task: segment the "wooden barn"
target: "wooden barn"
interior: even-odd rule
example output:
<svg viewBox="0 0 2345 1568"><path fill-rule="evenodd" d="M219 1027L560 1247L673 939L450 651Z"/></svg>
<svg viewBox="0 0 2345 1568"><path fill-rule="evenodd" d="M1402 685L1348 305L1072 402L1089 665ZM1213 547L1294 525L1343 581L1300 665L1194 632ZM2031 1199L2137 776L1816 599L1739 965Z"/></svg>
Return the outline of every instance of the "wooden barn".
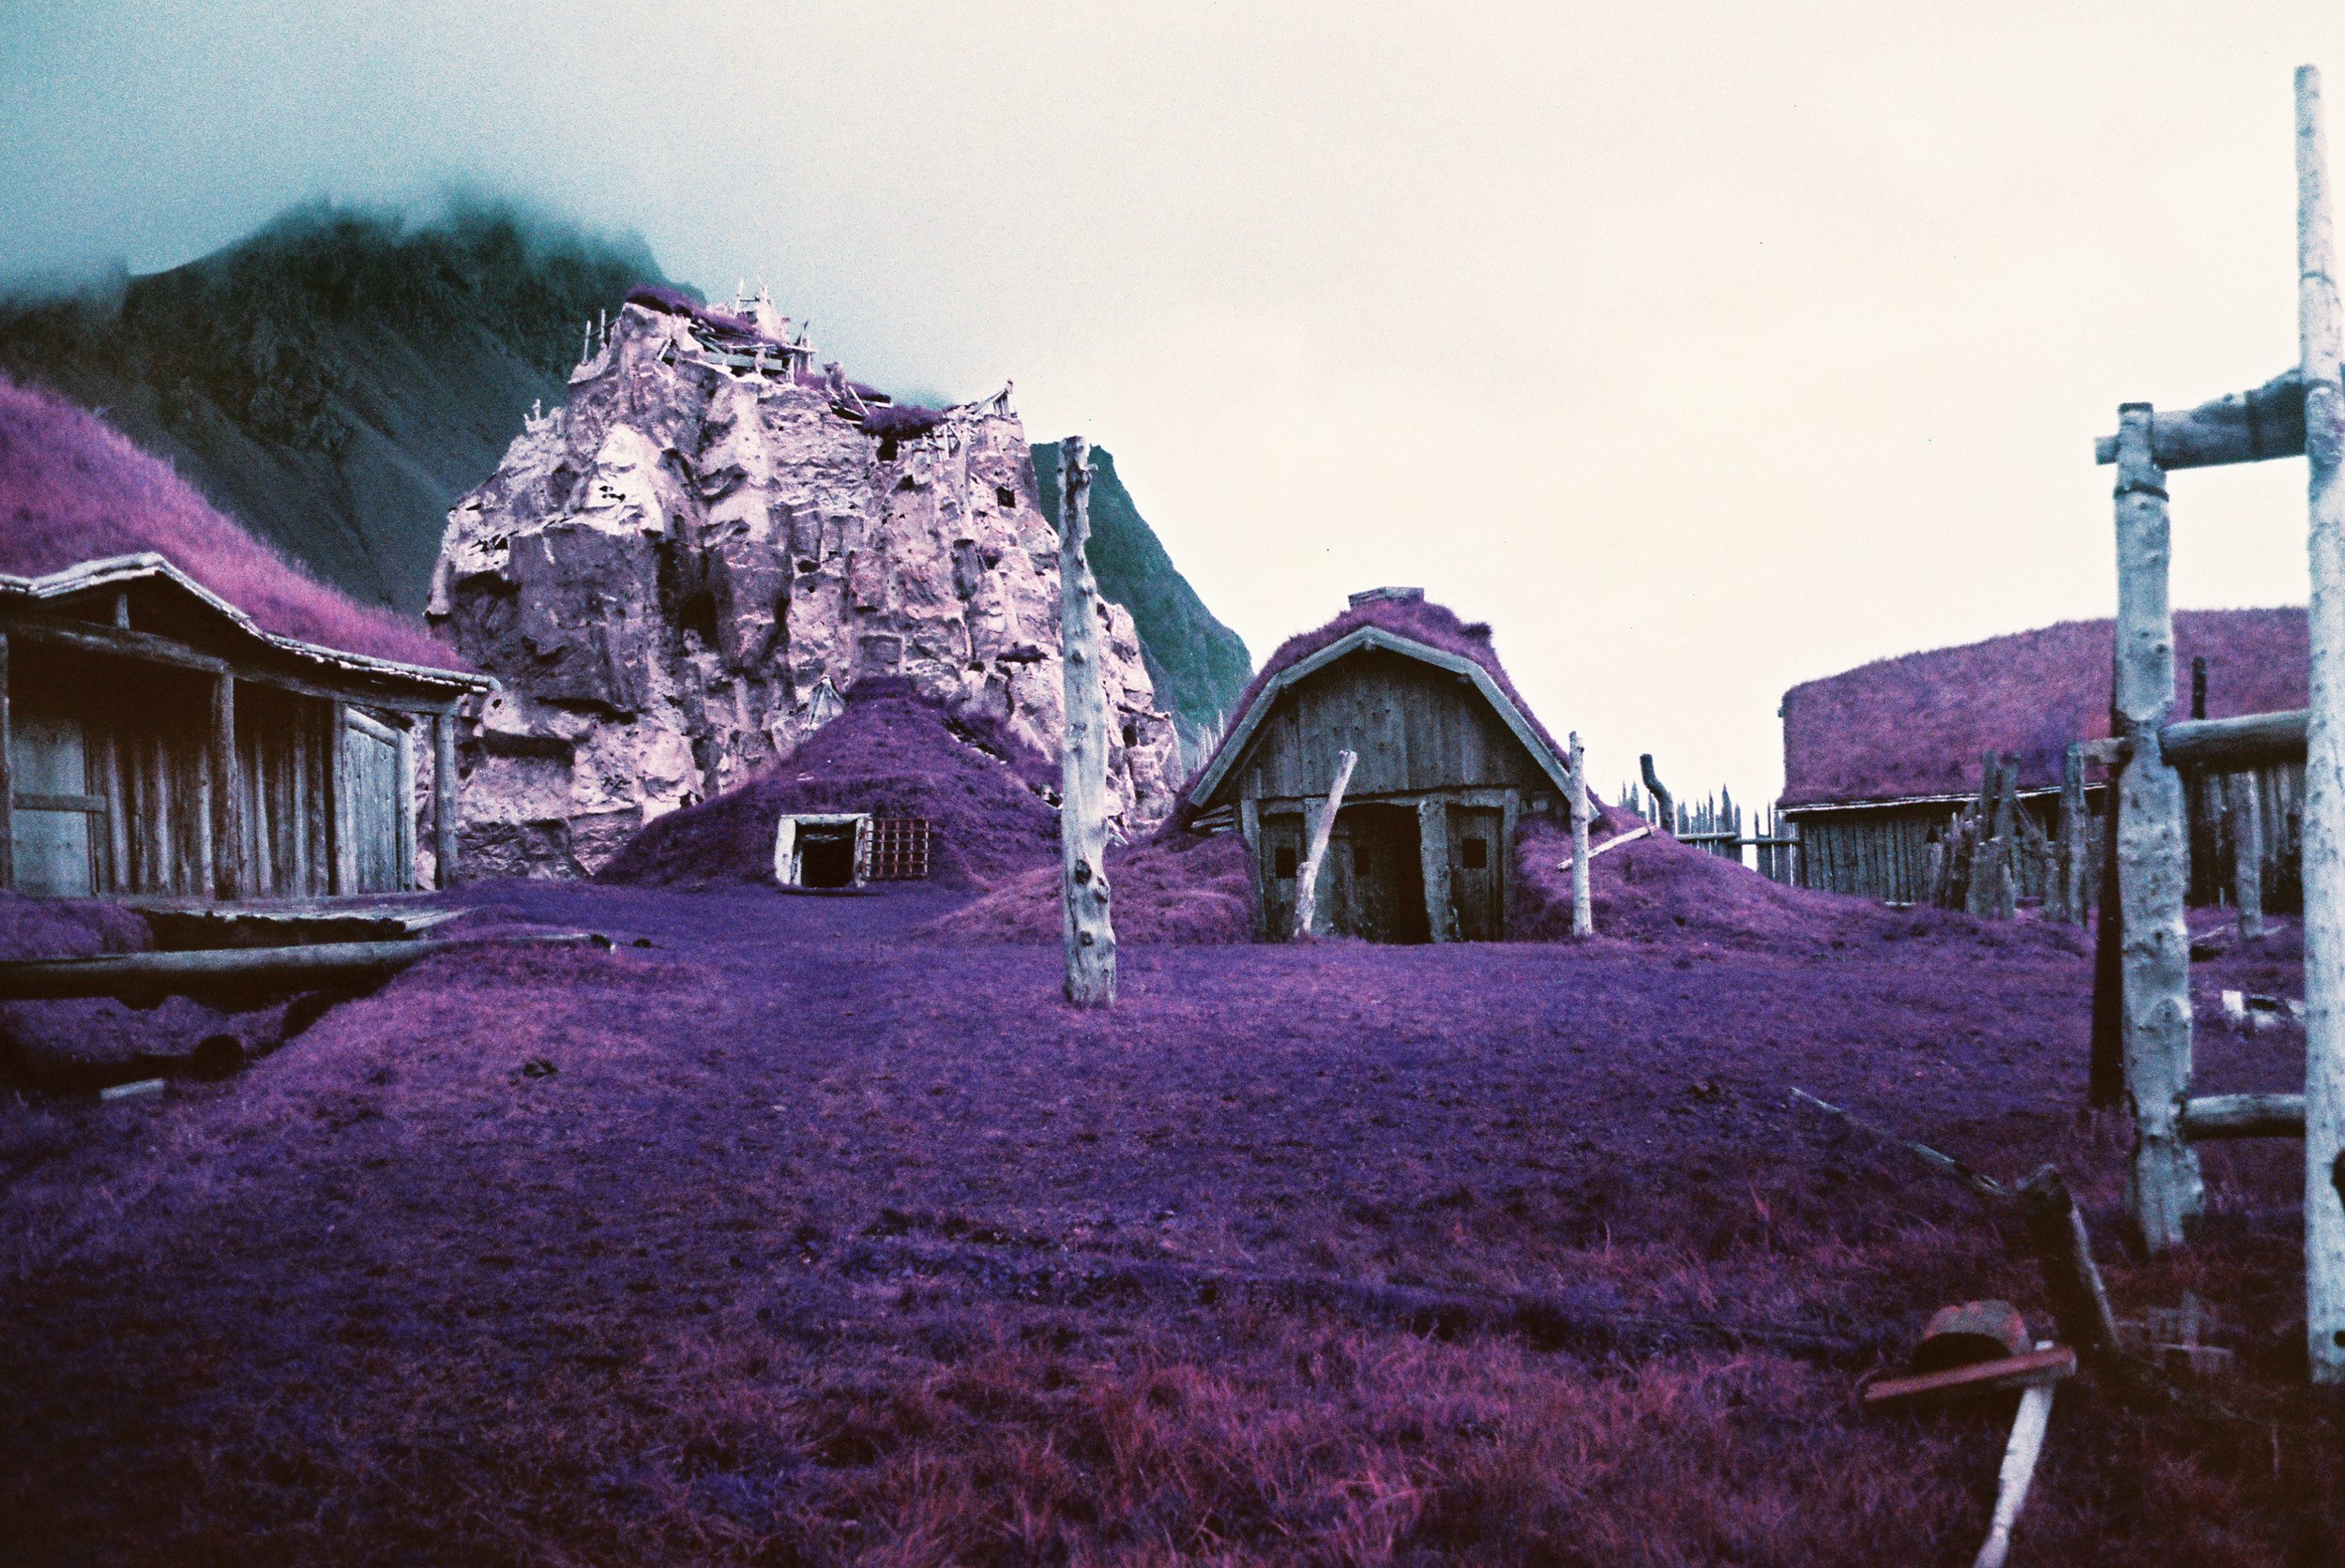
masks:
<svg viewBox="0 0 2345 1568"><path fill-rule="evenodd" d="M1320 868L1311 930L1394 942L1496 940L1505 936L1510 848L1521 813L1560 813L1568 795L1568 763L1514 691L1491 651L1488 627L1464 625L1414 589L1380 589L1354 596L1345 615L1280 647L1239 705L1239 716L1188 791L1186 807L1201 827L1233 826L1244 834L1252 864L1258 936L1279 941L1293 932L1301 868L1344 750L1357 756Z"/></svg>
<svg viewBox="0 0 2345 1568"><path fill-rule="evenodd" d="M399 891L416 886L418 727L432 745L433 800L436 879L445 884L455 873L454 714L459 701L492 685L484 677L378 658L271 634L156 553L98 559L40 577L0 576L0 887L44 896L143 896L182 898L293 897Z"/></svg>
<svg viewBox="0 0 2345 1568"><path fill-rule="evenodd" d="M1785 788L1777 815L1798 837L1797 866L1802 885L1902 903L1925 898L1934 843L1980 789L1985 754L2018 758L2017 804L2040 837L2056 835L2065 760L2068 745L2109 735L2113 622L2079 622L1881 661L1794 687L1783 699ZM2308 641L2302 609L2176 612L2177 714L2216 717L2299 707L2307 701ZM2303 769L2292 763L2248 776L2261 820L2266 907L2294 907ZM2213 903L2230 884L2230 844L2223 811L2229 777L2185 773L2191 803L2193 900ZM2016 867L2020 898L2045 897L2045 862L2024 857ZM2107 785L2095 768L2083 789L2087 815L2096 822Z"/></svg>

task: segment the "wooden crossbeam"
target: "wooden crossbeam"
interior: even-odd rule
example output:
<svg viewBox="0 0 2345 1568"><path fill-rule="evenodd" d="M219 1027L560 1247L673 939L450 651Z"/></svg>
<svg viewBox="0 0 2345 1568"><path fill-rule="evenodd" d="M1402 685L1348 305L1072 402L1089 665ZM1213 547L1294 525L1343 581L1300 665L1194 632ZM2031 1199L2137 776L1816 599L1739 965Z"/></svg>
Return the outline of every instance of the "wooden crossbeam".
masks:
<svg viewBox="0 0 2345 1568"><path fill-rule="evenodd" d="M2300 371L2293 367L2245 394L2231 394L2186 410L2156 412L2151 420L2150 447L2151 460L2162 470L2224 465L2301 456L2305 450L2305 392ZM2118 437L2112 434L2095 440L2095 463L2106 466L2117 461Z"/></svg>

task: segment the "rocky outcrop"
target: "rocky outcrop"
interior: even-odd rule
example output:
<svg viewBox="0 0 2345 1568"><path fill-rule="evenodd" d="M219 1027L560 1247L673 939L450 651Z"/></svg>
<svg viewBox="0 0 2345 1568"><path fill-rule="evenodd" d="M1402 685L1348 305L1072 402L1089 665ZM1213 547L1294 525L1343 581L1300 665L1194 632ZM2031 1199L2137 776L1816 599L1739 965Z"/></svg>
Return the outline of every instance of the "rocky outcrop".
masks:
<svg viewBox="0 0 2345 1568"><path fill-rule="evenodd" d="M898 408L837 373L811 374L788 333L649 294L623 309L597 353L573 372L566 405L529 422L492 477L451 510L427 613L470 660L503 683L466 735L463 838L467 868L477 873L590 874L644 822L769 769L851 701L859 679L900 675L923 695L1055 757L1062 731L1055 535L1039 507L1023 430L1004 399L944 411ZM1119 721L1110 768L1127 831L1161 821L1176 789L1173 723L1157 707L1128 612L1104 606L1107 679Z"/></svg>

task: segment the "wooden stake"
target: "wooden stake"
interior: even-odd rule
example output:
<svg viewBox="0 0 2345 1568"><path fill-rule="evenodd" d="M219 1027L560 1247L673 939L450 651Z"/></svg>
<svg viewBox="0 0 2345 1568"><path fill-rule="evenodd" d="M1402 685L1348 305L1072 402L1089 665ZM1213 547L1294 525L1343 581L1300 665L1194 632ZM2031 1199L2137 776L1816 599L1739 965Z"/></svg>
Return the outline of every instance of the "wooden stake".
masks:
<svg viewBox="0 0 2345 1568"><path fill-rule="evenodd" d="M1572 832L1572 928L1575 938L1593 935L1592 899L1589 863L1589 800L1585 778L1583 748L1576 731L1569 735Z"/></svg>
<svg viewBox="0 0 2345 1568"><path fill-rule="evenodd" d="M1309 936L1315 917L1317 883L1337 817L1357 760L1354 750L1341 750L1328 795L1319 810L1303 864L1298 869L1294 936L1298 939Z"/></svg>
<svg viewBox="0 0 2345 1568"><path fill-rule="evenodd" d="M2201 1212L2203 1197L2196 1154L2177 1126L2177 1104L2190 1088L2192 1048L2186 924L2186 822L2183 781L2159 752L2159 731L2172 704L2174 668L2169 585L2170 529L2164 475L2150 459L2150 405L2121 407L2116 502L2119 601L2116 629L2116 707L2131 749L2118 780L2123 957L2122 992L2126 1088L2135 1123L2136 1147L2128 1184L2128 1207L2145 1245L2154 1253L2179 1246Z"/></svg>
<svg viewBox="0 0 2345 1568"><path fill-rule="evenodd" d="M2092 1251L2085 1224L2059 1168L2046 1165L2016 1188L2032 1249L2043 1273L2058 1334L2089 1364L2115 1355L2121 1348L2113 1312Z"/></svg>
<svg viewBox="0 0 2345 1568"><path fill-rule="evenodd" d="M2312 1380L2345 1384L2345 1191L2338 1161L2345 1153L2345 405L2340 402L2340 323L2319 73L2308 65L2295 73L2295 142L2298 196L2300 368L2304 385L2308 488L2310 697L2303 848L2307 1039L2306 1136L2307 1331Z"/></svg>
<svg viewBox="0 0 2345 1568"><path fill-rule="evenodd" d="M2046 1380L2023 1390L1999 1474L1997 1500L1988 1538L1974 1560L1974 1568L2005 1568L2016 1522L2025 1502L2045 1440L2055 1384Z"/></svg>
<svg viewBox="0 0 2345 1568"><path fill-rule="evenodd" d="M1087 440L1076 435L1061 442L1060 594L1065 721L1062 770L1061 829L1065 995L1077 1007L1112 1005L1117 990L1116 953L1106 869L1108 718L1102 671L1097 586L1087 558L1090 474Z"/></svg>

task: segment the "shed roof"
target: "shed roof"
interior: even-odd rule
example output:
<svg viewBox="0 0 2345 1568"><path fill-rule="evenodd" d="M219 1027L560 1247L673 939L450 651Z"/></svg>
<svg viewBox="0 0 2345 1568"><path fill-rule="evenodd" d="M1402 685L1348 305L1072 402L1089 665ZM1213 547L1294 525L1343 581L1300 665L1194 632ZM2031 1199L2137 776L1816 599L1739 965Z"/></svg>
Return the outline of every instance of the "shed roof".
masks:
<svg viewBox="0 0 2345 1568"><path fill-rule="evenodd" d="M1240 697L1234 710L1237 718L1183 794L1188 811L1203 809L1243 754L1249 739L1288 686L1325 665L1367 647L1384 648L1466 676L1560 789L1567 788L1568 767L1566 751L1544 728L1512 685L1495 653L1488 623L1464 623L1450 610L1412 592L1384 590L1355 596L1349 609L1315 629L1291 637L1272 654Z"/></svg>
<svg viewBox="0 0 2345 1568"><path fill-rule="evenodd" d="M2022 788L2057 786L2067 744L2108 734L2114 628L2111 620L2068 622L1973 643L1884 659L1789 689L1783 701L1785 807L1899 799L1976 790L1984 751L2018 753ZM2175 614L2177 715L2187 714L2192 658L2209 659L2209 716L2218 717L2302 707L2307 701L2308 662L2306 615L2301 608L2180 611Z"/></svg>

